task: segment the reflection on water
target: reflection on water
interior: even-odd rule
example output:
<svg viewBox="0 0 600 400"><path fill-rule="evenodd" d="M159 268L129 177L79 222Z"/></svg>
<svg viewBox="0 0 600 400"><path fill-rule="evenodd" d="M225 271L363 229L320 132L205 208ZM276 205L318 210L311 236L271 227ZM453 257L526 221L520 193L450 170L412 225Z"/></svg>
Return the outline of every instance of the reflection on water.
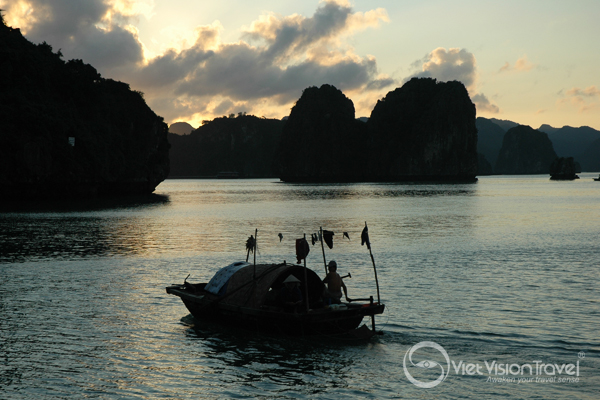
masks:
<svg viewBox="0 0 600 400"><path fill-rule="evenodd" d="M61 202L57 201L11 204L2 204L0 216L0 262L7 262L49 259L68 259L94 256L144 254L158 242L155 233L143 228L144 214L154 209L163 207L169 204L169 196L153 194L149 196L134 196L109 199L91 199Z"/></svg>
<svg viewBox="0 0 600 400"><path fill-rule="evenodd" d="M171 253L224 252L239 252L246 237L257 228L260 233L259 245L263 254L293 254L293 241L281 243L276 238L279 233L290 239L314 232L322 226L326 229L351 232L352 237L358 237L366 219L381 225L379 229L393 235L434 235L447 229L463 230L471 228L473 217L469 211L470 201L463 202L465 208L460 210L435 210L444 198L472 198L476 192L476 185L340 184L285 184L268 180L246 181L175 180L164 183L165 191L148 197L129 197L113 199L96 199L79 201L5 205L0 217L0 262L54 259L65 259L104 256L162 256ZM411 215L413 209L424 206L433 208L434 213ZM406 211L406 218L401 222L395 217L399 208Z"/></svg>
<svg viewBox="0 0 600 400"><path fill-rule="evenodd" d="M0 213L65 213L88 212L107 210L131 209L163 205L169 202L169 195L151 193L153 194L142 196L124 196L108 198L73 199L61 200L53 199L47 200L0 203Z"/></svg>

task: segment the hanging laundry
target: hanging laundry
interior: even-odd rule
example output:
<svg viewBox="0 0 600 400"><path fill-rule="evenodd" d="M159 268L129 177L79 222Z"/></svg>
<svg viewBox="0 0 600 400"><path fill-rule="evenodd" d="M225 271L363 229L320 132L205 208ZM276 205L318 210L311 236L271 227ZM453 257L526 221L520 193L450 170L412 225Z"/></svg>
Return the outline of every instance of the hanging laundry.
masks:
<svg viewBox="0 0 600 400"><path fill-rule="evenodd" d="M365 224L365 226L361 234L361 245L363 245L366 243L368 249L370 250L370 244L368 232L368 228Z"/></svg>
<svg viewBox="0 0 600 400"><path fill-rule="evenodd" d="M304 238L300 238L302 239L296 239L296 249L297 263L300 264L302 260L306 258L310 251L310 248L308 243L306 239Z"/></svg>
<svg viewBox="0 0 600 400"><path fill-rule="evenodd" d="M248 252L248 253L252 252L253 253L255 249L256 244L255 239L253 235L252 235L247 239L246 244L246 249Z"/></svg>

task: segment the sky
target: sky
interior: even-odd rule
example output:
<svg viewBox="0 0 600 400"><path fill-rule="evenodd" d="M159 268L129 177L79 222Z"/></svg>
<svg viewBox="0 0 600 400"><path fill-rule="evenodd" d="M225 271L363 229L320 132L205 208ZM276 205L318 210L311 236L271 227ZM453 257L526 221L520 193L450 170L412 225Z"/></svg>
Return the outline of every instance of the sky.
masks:
<svg viewBox="0 0 600 400"><path fill-rule="evenodd" d="M413 77L433 77L440 81L459 80L466 86L480 117L504 119L538 128L542 123L554 126L590 126L600 131L600 0L320 0L210 0L0 0L6 24L21 31L27 39L35 43L47 42L66 59L81 59L95 67L102 76L128 83L132 89L143 92L148 105L169 124L183 120L196 128L205 120L241 112L267 118L281 118L287 115L306 87L332 84L353 101L357 117L368 117L377 101Z"/></svg>

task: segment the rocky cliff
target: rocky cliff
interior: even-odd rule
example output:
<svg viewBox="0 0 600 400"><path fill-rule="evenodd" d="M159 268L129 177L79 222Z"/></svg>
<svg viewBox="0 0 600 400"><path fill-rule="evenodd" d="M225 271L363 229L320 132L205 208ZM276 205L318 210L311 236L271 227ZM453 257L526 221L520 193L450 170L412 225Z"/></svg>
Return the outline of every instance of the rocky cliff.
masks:
<svg viewBox="0 0 600 400"><path fill-rule="evenodd" d="M503 144L498 156L494 171L499 174L548 174L550 170L550 166L557 157L552 144L547 134L524 125L520 125L510 129L506 133L503 140Z"/></svg>
<svg viewBox="0 0 600 400"><path fill-rule="evenodd" d="M3 21L0 25L0 182L4 198L23 198L62 197L151 193L169 173L167 126L146 104L141 93L131 90L127 84L103 78L93 67L78 60L65 61L46 44L35 45L26 40L18 30L6 26Z"/></svg>
<svg viewBox="0 0 600 400"><path fill-rule="evenodd" d="M277 158L280 180L295 182L354 181L360 179L365 164L366 148L366 125L362 122L355 120L355 111L353 103L338 89L330 85L324 85L319 88L311 87L305 89L293 108L283 129L281 143Z"/></svg>
<svg viewBox="0 0 600 400"><path fill-rule="evenodd" d="M458 82L441 83L433 79L413 79L378 102L366 124L355 119L353 102L340 91L330 84L306 89L294 107L284 128L278 159L280 167L280 178L285 181L379 181L434 180L474 181L477 173L477 133L475 125L475 108L464 86Z"/></svg>
<svg viewBox="0 0 600 400"><path fill-rule="evenodd" d="M430 78L420 79L414 78L401 87L389 93L377 103L368 122L370 145L369 171L381 180L474 180L477 173L477 131L475 121L476 110L463 84L457 81L447 82L439 82Z"/></svg>
<svg viewBox="0 0 600 400"><path fill-rule="evenodd" d="M233 176L248 178L275 177L274 160L284 122L276 119L259 118L255 116L244 115L233 118L218 118L206 123L188 135L183 136L170 134L168 139L171 143L171 177L214 177L223 172L233 173Z"/></svg>

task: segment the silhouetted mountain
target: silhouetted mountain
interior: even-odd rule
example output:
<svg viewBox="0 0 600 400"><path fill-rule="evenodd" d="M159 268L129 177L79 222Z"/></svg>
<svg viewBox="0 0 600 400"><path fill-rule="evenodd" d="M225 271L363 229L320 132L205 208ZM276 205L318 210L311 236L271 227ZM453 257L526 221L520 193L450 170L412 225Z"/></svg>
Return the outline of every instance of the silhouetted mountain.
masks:
<svg viewBox="0 0 600 400"><path fill-rule="evenodd" d="M583 171L594 172L600 172L600 139L597 139L589 145L585 151L581 154L580 159L581 167Z"/></svg>
<svg viewBox="0 0 600 400"><path fill-rule="evenodd" d="M478 157L478 169L477 174L478 176L487 175L492 175L493 173L493 169L491 164L490 163L483 154L479 153L477 153Z"/></svg>
<svg viewBox="0 0 600 400"><path fill-rule="evenodd" d="M247 115L241 115L234 118L218 118L203 125L188 135L184 136L169 134L169 140L171 144L171 177L213 177L222 172L232 172L232 176L247 177L273 177L277 175L274 169L274 158L280 139L281 131L285 121L274 119L268 119Z"/></svg>
<svg viewBox="0 0 600 400"><path fill-rule="evenodd" d="M547 124L542 124L538 129L539 131L547 133L549 136L552 132L553 133L560 129L551 126Z"/></svg>
<svg viewBox="0 0 600 400"><path fill-rule="evenodd" d="M502 174L548 174L552 163L557 157L550 140L547 134L524 125L519 126L509 129L504 136L503 143L494 169L495 173Z"/></svg>
<svg viewBox="0 0 600 400"><path fill-rule="evenodd" d="M512 128L519 126L520 124L517 123L509 120L502 120L494 118L490 118L489 121L490 121L501 127L505 132Z"/></svg>
<svg viewBox="0 0 600 400"><path fill-rule="evenodd" d="M25 39L18 29L8 28L2 20L0 24L0 183L4 199L9 197L26 199L53 196L81 196L135 193L150 193L169 173L167 126L146 104L141 93L131 90L127 84L103 78L93 67L78 60L64 61L45 43L35 45Z"/></svg>
<svg viewBox="0 0 600 400"><path fill-rule="evenodd" d="M542 125L539 130L546 133L553 144L556 152L559 157L574 157L576 161L580 161L583 171L597 171L591 167L595 160L587 158L584 160L582 156L594 141L600 139L600 132L590 127L584 126L576 128L568 126L560 128L553 128L548 125ZM600 153L596 153L596 157L600 157Z"/></svg>
<svg viewBox="0 0 600 400"><path fill-rule="evenodd" d="M186 122L175 122L169 126L169 133L171 133L181 135L187 135L191 133L194 129L193 126Z"/></svg>
<svg viewBox="0 0 600 400"><path fill-rule="evenodd" d="M477 151L485 156L485 158L489 161L491 165L495 165L496 163L499 152L502 146L503 139L506 131L489 119L478 117L476 120L476 125L478 133Z"/></svg>
<svg viewBox="0 0 600 400"><path fill-rule="evenodd" d="M477 173L477 131L475 123L475 108L463 84L459 82L438 82L434 79L428 78L421 79L413 78L401 87L387 94L383 99L378 101L368 121L370 147L369 172L381 180L474 180Z"/></svg>
<svg viewBox="0 0 600 400"><path fill-rule="evenodd" d="M362 173L365 145L366 124L355 119L355 110L352 101L336 88L330 85L323 85L319 88L311 87L304 90L300 98L292 109L288 120L283 129L280 149L277 156L280 179L284 181L352 181L357 179Z"/></svg>
<svg viewBox="0 0 600 400"><path fill-rule="evenodd" d="M353 102L340 91L331 85L307 88L292 110L288 121L283 130L281 148L278 158L280 167L280 178L285 181L371 181L438 180L473 181L477 172L475 109L463 84L456 82L442 83L430 78L422 79L415 78L400 88L387 94L385 98L378 102L366 124L355 119Z"/></svg>

